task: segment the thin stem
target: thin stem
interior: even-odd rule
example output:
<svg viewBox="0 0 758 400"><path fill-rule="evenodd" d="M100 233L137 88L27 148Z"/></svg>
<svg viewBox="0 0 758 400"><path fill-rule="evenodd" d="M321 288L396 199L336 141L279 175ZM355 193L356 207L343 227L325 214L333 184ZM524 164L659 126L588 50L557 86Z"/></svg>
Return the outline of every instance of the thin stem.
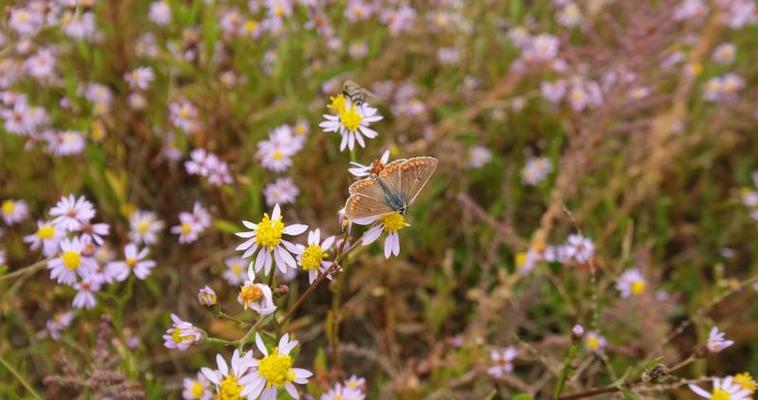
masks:
<svg viewBox="0 0 758 400"><path fill-rule="evenodd" d="M563 390L566 381L570 375L573 369L572 365L577 354L579 349L579 340L574 339L572 345L571 345L565 358L562 370L561 370L555 385L553 399L558 399L560 395Z"/></svg>
<svg viewBox="0 0 758 400"><path fill-rule="evenodd" d="M16 378L29 393L33 398L38 399L43 399L41 397L18 371L14 368L0 355L0 363Z"/></svg>
<svg viewBox="0 0 758 400"><path fill-rule="evenodd" d="M11 279L17 276L23 275L29 273L33 273L38 271L44 268L49 260L50 259L45 259L39 261L35 263L12 272L4 275L0 276L0 282L7 279Z"/></svg>

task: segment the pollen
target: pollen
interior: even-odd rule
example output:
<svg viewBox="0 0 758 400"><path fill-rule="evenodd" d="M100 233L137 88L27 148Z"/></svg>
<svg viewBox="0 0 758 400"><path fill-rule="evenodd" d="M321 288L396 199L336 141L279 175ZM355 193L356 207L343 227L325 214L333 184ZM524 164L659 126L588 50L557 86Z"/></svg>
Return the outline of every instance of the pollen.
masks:
<svg viewBox="0 0 758 400"><path fill-rule="evenodd" d="M758 385L753 379L749 372L744 372L734 376L733 381L743 389L748 390L751 394L755 392L758 387Z"/></svg>
<svg viewBox="0 0 758 400"><path fill-rule="evenodd" d="M257 301L263 297L263 293L261 289L257 285L253 284L249 284L241 287L239 297L241 301L245 308L250 304Z"/></svg>
<svg viewBox="0 0 758 400"><path fill-rule="evenodd" d="M242 399L241 392L243 387L239 383L236 376L232 374L228 375L220 382L218 391L215 398L217 400L238 400Z"/></svg>
<svg viewBox="0 0 758 400"><path fill-rule="evenodd" d="M636 295L640 295L641 294L645 291L646 285L644 281L638 280L639 281L634 281L631 286L631 290L632 294Z"/></svg>
<svg viewBox="0 0 758 400"><path fill-rule="evenodd" d="M304 270L316 270L320 267L322 260L326 257L327 253L317 244L310 244L304 251L302 255L301 261L301 265Z"/></svg>
<svg viewBox="0 0 758 400"><path fill-rule="evenodd" d="M74 251L65 251L61 257L63 263L66 268L70 270L76 270L79 266L81 262L81 257L79 253Z"/></svg>
<svg viewBox="0 0 758 400"><path fill-rule="evenodd" d="M384 226L384 230L393 233L399 231L410 225L405 223L405 218L401 214L397 213L393 213L385 216L381 217L382 222Z"/></svg>
<svg viewBox="0 0 758 400"><path fill-rule="evenodd" d="M288 355L278 353L278 348L275 348L271 354L260 360L259 365L259 373L270 385L280 387L287 383L292 381L296 378L292 366L292 358Z"/></svg>
<svg viewBox="0 0 758 400"><path fill-rule="evenodd" d="M256 231L256 242L260 245L266 247L271 250L281 242L281 236L284 229L284 225L281 217L273 220L271 220L267 213L263 218L259 224Z"/></svg>
<svg viewBox="0 0 758 400"><path fill-rule="evenodd" d="M359 127L362 121L363 121L363 117L355 106L352 106L348 109L344 109L339 115L340 120L343 126L350 131L356 131Z"/></svg>
<svg viewBox="0 0 758 400"><path fill-rule="evenodd" d="M341 114L345 109L346 99L344 95L340 94L336 96L330 96L330 103L327 107Z"/></svg>
<svg viewBox="0 0 758 400"><path fill-rule="evenodd" d="M48 224L47 225L43 225L39 227L36 233L36 235L39 239L46 240L53 238L55 234L55 230L53 226Z"/></svg>
<svg viewBox="0 0 758 400"><path fill-rule="evenodd" d="M11 200L7 200L2 203L2 213L6 215L8 215L12 214L15 208L14 202Z"/></svg>

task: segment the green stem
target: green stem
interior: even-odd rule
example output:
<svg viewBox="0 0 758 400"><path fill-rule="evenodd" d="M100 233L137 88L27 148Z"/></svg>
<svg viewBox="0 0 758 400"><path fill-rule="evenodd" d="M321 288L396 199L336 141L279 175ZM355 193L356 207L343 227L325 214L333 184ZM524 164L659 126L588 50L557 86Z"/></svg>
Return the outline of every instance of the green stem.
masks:
<svg viewBox="0 0 758 400"><path fill-rule="evenodd" d="M575 339L570 347L564 361L563 367L559 375L555 386L554 391L553 399L557 399L561 397L560 396L564 388L566 380L569 378L573 369L572 365L575 358L578 353L580 341Z"/></svg>
<svg viewBox="0 0 758 400"><path fill-rule="evenodd" d="M17 276L23 275L29 273L33 273L38 271L44 268L49 260L45 259L39 261L35 263L12 272L4 275L0 275L0 281L13 278Z"/></svg>
<svg viewBox="0 0 758 400"><path fill-rule="evenodd" d="M29 393L33 398L38 399L43 399L41 397L15 368L14 368L0 355L0 363L16 378Z"/></svg>

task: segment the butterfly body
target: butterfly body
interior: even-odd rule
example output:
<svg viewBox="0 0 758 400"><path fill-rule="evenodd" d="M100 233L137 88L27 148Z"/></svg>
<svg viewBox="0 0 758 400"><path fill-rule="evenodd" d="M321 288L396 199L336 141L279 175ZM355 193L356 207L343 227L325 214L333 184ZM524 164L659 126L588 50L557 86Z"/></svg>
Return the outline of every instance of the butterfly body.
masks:
<svg viewBox="0 0 758 400"><path fill-rule="evenodd" d="M416 157L412 158L396 160L385 165L378 173L374 173L369 177L355 182L349 187L350 196L345 206L345 211L349 219L361 219L380 216L393 213L398 213L404 216L409 208L415 201L421 191L428 182L438 165L438 160L433 157Z"/></svg>

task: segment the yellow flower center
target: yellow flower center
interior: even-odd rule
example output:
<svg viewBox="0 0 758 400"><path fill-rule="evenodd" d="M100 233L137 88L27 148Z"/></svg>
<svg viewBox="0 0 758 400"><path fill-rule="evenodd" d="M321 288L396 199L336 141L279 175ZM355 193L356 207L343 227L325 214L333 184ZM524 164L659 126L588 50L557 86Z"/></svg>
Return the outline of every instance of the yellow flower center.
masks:
<svg viewBox="0 0 758 400"><path fill-rule="evenodd" d="M588 348L592 349L590 350L595 350L599 348L599 340L596 336L592 335L591 335L586 338L585 342Z"/></svg>
<svg viewBox="0 0 758 400"><path fill-rule="evenodd" d="M636 295L640 295L641 294L645 291L646 285L644 281L638 280L639 281L634 281L631 286L631 290L632 294Z"/></svg>
<svg viewBox="0 0 758 400"><path fill-rule="evenodd" d="M175 328L171 335L172 339L177 343L181 343L187 341L192 341L193 337L189 335L184 335L182 330L178 328Z"/></svg>
<svg viewBox="0 0 758 400"><path fill-rule="evenodd" d="M754 393L758 387L749 372L746 372L735 375L733 379L734 383L738 384L741 388L750 392L750 394Z"/></svg>
<svg viewBox="0 0 758 400"><path fill-rule="evenodd" d="M142 221L138 223L137 227L137 231L142 234L144 234L148 232L150 227L150 223L147 221Z"/></svg>
<svg viewBox="0 0 758 400"><path fill-rule="evenodd" d="M15 203L11 200L7 200L2 203L2 213L6 215L8 215L12 214L15 208Z"/></svg>
<svg viewBox="0 0 758 400"><path fill-rule="evenodd" d="M251 20L247 20L244 26L245 31L248 33L253 33L256 28L258 24L257 21L250 19Z"/></svg>
<svg viewBox="0 0 758 400"><path fill-rule="evenodd" d="M43 240L51 239L55 234L55 230L53 226L48 224L39 227L36 233L37 237Z"/></svg>
<svg viewBox="0 0 758 400"><path fill-rule="evenodd" d="M256 242L260 245L269 248L270 251L281 242L281 236L284 229L284 225L281 217L271 220L267 213L263 218L259 224L256 231Z"/></svg>
<svg viewBox="0 0 758 400"><path fill-rule="evenodd" d="M257 286L253 284L249 284L241 287L239 296L245 308L251 303L257 301L263 297L263 293L261 289Z"/></svg>
<svg viewBox="0 0 758 400"><path fill-rule="evenodd" d="M180 232L182 235L186 235L191 233L192 229L192 226L188 223L183 223L181 226Z"/></svg>
<svg viewBox="0 0 758 400"><path fill-rule="evenodd" d="M301 136L306 134L307 130L307 129L306 125L302 124L298 124L294 127L294 131L296 135Z"/></svg>
<svg viewBox="0 0 758 400"><path fill-rule="evenodd" d="M190 111L188 107L184 106L182 106L179 111L178 114L180 118L186 119L190 117Z"/></svg>
<svg viewBox="0 0 758 400"><path fill-rule="evenodd" d="M137 265L138 261L137 259L131 258L126 258L125 262L128 268L132 269Z"/></svg>
<svg viewBox="0 0 758 400"><path fill-rule="evenodd" d="M30 14L23 10L19 10L16 14L18 19L21 23L25 23L29 21L30 19Z"/></svg>
<svg viewBox="0 0 758 400"><path fill-rule="evenodd" d="M305 250L302 255L301 261L301 265L304 270L317 270L321 264L322 261L327 254L319 245L315 244L310 244Z"/></svg>
<svg viewBox="0 0 758 400"><path fill-rule="evenodd" d="M336 96L330 96L330 103L327 108L329 108L336 111L340 114L345 110L346 99L344 95L340 94Z"/></svg>
<svg viewBox="0 0 758 400"><path fill-rule="evenodd" d="M274 12L275 16L279 17L283 17L285 14L285 9L281 5L277 5L274 10Z"/></svg>
<svg viewBox="0 0 758 400"><path fill-rule="evenodd" d="M362 115L358 111L357 107L352 106L348 109L344 109L339 115L340 120L345 128L346 128L350 131L356 131L360 125L363 119Z"/></svg>
<svg viewBox="0 0 758 400"><path fill-rule="evenodd" d="M70 251L65 251L61 257L64 265L67 269L72 270L76 270L79 266L81 262L81 257L78 252Z"/></svg>
<svg viewBox="0 0 758 400"><path fill-rule="evenodd" d="M240 274L242 271L242 265L238 263L235 263L231 265L231 271L235 274Z"/></svg>
<svg viewBox="0 0 758 400"><path fill-rule="evenodd" d="M260 360L259 365L259 374L267 381L268 385L280 387L289 382L293 381L296 377L292 368L292 358L288 355L278 353L278 348L275 348L271 354Z"/></svg>
<svg viewBox="0 0 758 400"><path fill-rule="evenodd" d="M730 400L730 393L720 388L715 388L712 393L712 395L711 400Z"/></svg>
<svg viewBox="0 0 758 400"><path fill-rule="evenodd" d="M228 375L220 382L218 390L214 400L239 400L242 398L240 394L242 390L242 386L238 383L236 375Z"/></svg>
<svg viewBox="0 0 758 400"><path fill-rule="evenodd" d="M275 150L273 154L273 158L276 160L281 160L284 156L284 155L281 151Z"/></svg>
<svg viewBox="0 0 758 400"><path fill-rule="evenodd" d="M190 391L193 397L197 399L200 399L203 394L205 390L204 386L198 381L195 381L191 386Z"/></svg>
<svg viewBox="0 0 758 400"><path fill-rule="evenodd" d="M384 230L393 233L403 229L408 226L405 222L404 218L401 214L397 213L394 213L381 217L382 222L384 226Z"/></svg>
<svg viewBox="0 0 758 400"><path fill-rule="evenodd" d="M527 253L525 252L518 252L516 255L515 260L516 266L520 268L522 266L526 263L527 259Z"/></svg>

